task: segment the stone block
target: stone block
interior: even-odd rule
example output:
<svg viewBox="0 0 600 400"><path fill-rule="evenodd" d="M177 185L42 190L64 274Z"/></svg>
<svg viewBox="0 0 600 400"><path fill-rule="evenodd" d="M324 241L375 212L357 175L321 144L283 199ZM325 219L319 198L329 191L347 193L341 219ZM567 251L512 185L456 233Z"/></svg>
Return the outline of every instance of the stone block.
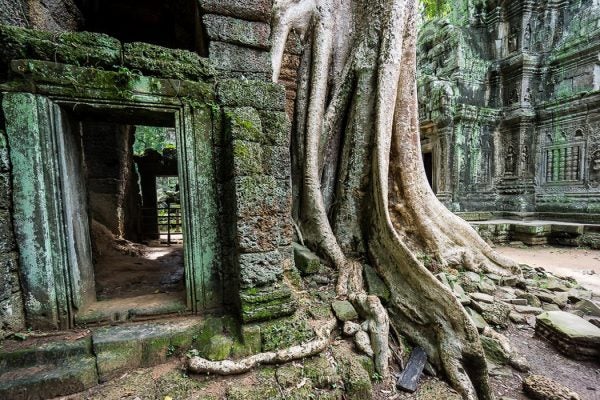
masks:
<svg viewBox="0 0 600 400"><path fill-rule="evenodd" d="M240 292L241 308L241 318L244 323L272 320L281 317L290 315L294 313L296 309L296 304L288 287L281 284L277 284L263 289L257 288L245 289Z"/></svg>
<svg viewBox="0 0 600 400"><path fill-rule="evenodd" d="M237 223L237 244L240 251L244 253L249 253L264 252L276 250L279 244L279 236L277 233L279 226L283 221L277 216L252 216L248 217L240 218Z"/></svg>
<svg viewBox="0 0 600 400"><path fill-rule="evenodd" d="M237 204L238 216L241 217L261 215L266 216L274 216L287 213L291 206L291 197L288 188L283 181L276 180L274 177L266 176L241 176L234 179L236 198L237 196Z"/></svg>
<svg viewBox="0 0 600 400"><path fill-rule="evenodd" d="M332 304L332 308L336 316L339 320L343 322L350 321L358 319L358 314L356 310L353 306L349 301L334 301Z"/></svg>
<svg viewBox="0 0 600 400"><path fill-rule="evenodd" d="M291 175L291 156L289 147L279 146L263 146L263 169L265 174L276 177L278 179L289 179Z"/></svg>
<svg viewBox="0 0 600 400"><path fill-rule="evenodd" d="M110 68L121 63L121 43L116 39L100 33L84 32L69 32L55 33L39 30L34 30L5 25L0 25L0 41L2 45L0 49L0 61L4 64L17 59L29 59L42 60L84 66L100 66Z"/></svg>
<svg viewBox="0 0 600 400"><path fill-rule="evenodd" d="M125 43L123 47L124 51L123 57L125 66L134 70L138 70L146 75L156 76L166 78L178 79L203 80L214 76L215 72L208 59L202 58L196 53L180 49L171 49L146 43L135 42L137 43Z"/></svg>
<svg viewBox="0 0 600 400"><path fill-rule="evenodd" d="M480 339L486 356L486 359L498 365L505 365L509 363L510 355L505 349L500 341L494 338L482 335L480 335Z"/></svg>
<svg viewBox="0 0 600 400"><path fill-rule="evenodd" d="M262 123L263 131L266 138L266 143L280 146L289 147L290 143L291 127L291 123L286 113L284 112L271 112L259 111L260 116Z"/></svg>
<svg viewBox="0 0 600 400"><path fill-rule="evenodd" d="M569 357L579 359L597 359L600 355L600 329L584 319L571 313L560 311L549 311L538 315L536 319L536 333L556 345L559 350Z"/></svg>
<svg viewBox="0 0 600 400"><path fill-rule="evenodd" d="M20 291L17 291L10 294L10 297L0 302L0 321L2 321L2 326L0 326L0 338L3 338L10 334L25 329L25 317L22 297Z"/></svg>
<svg viewBox="0 0 600 400"><path fill-rule="evenodd" d="M600 317L600 306L596 303L590 300L581 300L581 301L577 303L574 307L574 309L578 310L583 311L585 315Z"/></svg>
<svg viewBox="0 0 600 400"><path fill-rule="evenodd" d="M234 140L232 144L233 170L233 174L236 176L261 175L264 173L263 148L260 144L241 140Z"/></svg>
<svg viewBox="0 0 600 400"><path fill-rule="evenodd" d="M285 97L285 88L281 85L273 83L253 80L226 79L219 82L217 89L218 99L222 105L232 107L253 107L259 110L284 110L286 98Z"/></svg>
<svg viewBox="0 0 600 400"><path fill-rule="evenodd" d="M244 46L249 46L267 50L270 46L270 36L271 32L269 24L260 22L252 22L241 19L211 14L203 15L203 21L209 38L214 41L226 42Z"/></svg>
<svg viewBox="0 0 600 400"><path fill-rule="evenodd" d="M210 13L236 17L248 20L252 20L269 22L271 17L272 0L200 0L201 9L206 13Z"/></svg>
<svg viewBox="0 0 600 400"><path fill-rule="evenodd" d="M233 44L221 42L211 42L209 48L209 57L216 70L243 72L271 74L271 60L269 52L240 46Z"/></svg>
<svg viewBox="0 0 600 400"><path fill-rule="evenodd" d="M11 208L12 201L11 194L11 185L10 174L7 172L0 172L0 209L7 209Z"/></svg>
<svg viewBox="0 0 600 400"><path fill-rule="evenodd" d="M0 253L6 253L12 251L15 247L14 236L12 230L12 219L9 211L5 210L0 210Z"/></svg>
<svg viewBox="0 0 600 400"><path fill-rule="evenodd" d="M210 338L208 345L203 351L203 353L208 360L215 361L221 361L227 359L230 355L233 343L232 339L229 338L221 334L219 334Z"/></svg>
<svg viewBox="0 0 600 400"><path fill-rule="evenodd" d="M262 126L261 119L258 112L253 107L242 107L238 108L224 108L225 136L225 141L237 140L241 140L262 143L264 143L265 139Z"/></svg>
<svg viewBox="0 0 600 400"><path fill-rule="evenodd" d="M320 258L306 247L301 245L297 243L293 243L294 258L294 262L297 269L305 276L314 274L318 272L321 266L321 262Z"/></svg>
<svg viewBox="0 0 600 400"><path fill-rule="evenodd" d="M9 253L0 253L0 302L11 298L12 293L20 291L20 285L17 271L18 261L18 256L14 251Z"/></svg>
<svg viewBox="0 0 600 400"><path fill-rule="evenodd" d="M267 286L280 280L283 274L282 261L282 255L277 251L270 251L272 252L245 254L241 254L239 257L240 283L242 288L249 288Z"/></svg>

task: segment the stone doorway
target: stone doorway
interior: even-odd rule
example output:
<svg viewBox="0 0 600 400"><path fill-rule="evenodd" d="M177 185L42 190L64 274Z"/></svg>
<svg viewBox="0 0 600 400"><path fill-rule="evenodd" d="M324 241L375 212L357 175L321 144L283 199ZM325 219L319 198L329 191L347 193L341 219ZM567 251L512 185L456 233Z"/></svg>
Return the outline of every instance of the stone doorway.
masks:
<svg viewBox="0 0 600 400"><path fill-rule="evenodd" d="M436 190L434 186L433 153L431 152L424 152L422 155L425 172L430 186L434 191L435 194Z"/></svg>
<svg viewBox="0 0 600 400"><path fill-rule="evenodd" d="M11 159L14 175L15 233L20 241L20 263L23 277L28 325L36 329L70 328L76 325L104 323L134 319L143 319L167 314L202 311L222 305L218 275L220 251L214 160L210 151L212 130L211 115L209 110L146 104L115 104L100 102L71 101L26 93L6 93L3 99L3 109L7 117L7 132L11 147ZM131 210L136 208L134 200L141 190L135 188L136 178L123 179L127 171L121 166L130 163L129 174L133 176L133 158L127 140L113 141L124 150L115 173L118 177L92 176L94 163L109 160L111 154L88 150L99 137L128 138L135 137L135 126L169 127L175 131L176 173L181 191L184 241L179 250L184 269L176 272L172 292L167 293L159 287L148 293L126 292L104 298L98 295L98 266L94 264L94 217L104 213L104 230L121 240L146 246L140 231L135 228L140 222ZM120 178L123 182L120 195L112 193ZM101 153L94 161L92 153Z"/></svg>

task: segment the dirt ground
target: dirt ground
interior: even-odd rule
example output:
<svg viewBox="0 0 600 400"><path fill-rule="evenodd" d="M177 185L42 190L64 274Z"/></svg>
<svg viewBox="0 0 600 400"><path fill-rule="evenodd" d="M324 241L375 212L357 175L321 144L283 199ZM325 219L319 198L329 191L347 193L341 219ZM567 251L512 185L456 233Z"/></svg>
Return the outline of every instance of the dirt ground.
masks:
<svg viewBox="0 0 600 400"><path fill-rule="evenodd" d="M168 246L142 247L142 256L119 254L115 252L101 256L95 266L97 296L98 300L103 300L133 297L157 293L163 293L180 292L184 290L184 278L183 245L179 244Z"/></svg>
<svg viewBox="0 0 600 400"><path fill-rule="evenodd" d="M566 277L573 277L584 287L594 292L596 296L600 296L600 250L593 250L581 248L567 247L541 246L530 247L526 246L497 246L496 250L519 263L523 264L527 264L533 267L541 267L559 276Z"/></svg>

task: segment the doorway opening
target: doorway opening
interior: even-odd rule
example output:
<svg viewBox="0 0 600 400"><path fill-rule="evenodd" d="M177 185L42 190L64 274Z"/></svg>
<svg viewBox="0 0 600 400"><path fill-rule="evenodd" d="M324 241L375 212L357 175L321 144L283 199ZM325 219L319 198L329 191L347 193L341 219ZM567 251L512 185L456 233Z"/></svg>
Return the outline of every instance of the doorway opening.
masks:
<svg viewBox="0 0 600 400"><path fill-rule="evenodd" d="M430 186L435 191L433 184L433 153L431 152L423 152L422 155L425 172Z"/></svg>
<svg viewBox="0 0 600 400"><path fill-rule="evenodd" d="M152 308L151 313L162 314L186 309L186 288L184 276L184 232L182 228L184 217L179 198L179 179L176 132L174 126L152 126L108 122L94 119L80 121L80 129L84 178L87 188L89 220L96 300L85 313L110 315L112 319L127 319L132 316L123 314L135 310Z"/></svg>

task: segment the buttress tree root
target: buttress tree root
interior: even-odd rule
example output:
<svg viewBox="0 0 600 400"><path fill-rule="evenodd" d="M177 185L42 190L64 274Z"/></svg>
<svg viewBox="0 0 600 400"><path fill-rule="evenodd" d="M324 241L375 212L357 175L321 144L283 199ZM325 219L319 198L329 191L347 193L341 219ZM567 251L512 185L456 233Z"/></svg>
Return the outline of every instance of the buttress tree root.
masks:
<svg viewBox="0 0 600 400"><path fill-rule="evenodd" d="M351 301L368 324L377 370L383 376L388 375L390 353L388 343L390 325L426 351L432 364L466 400L492 399L485 357L476 327L456 297L434 277L434 272L448 267L501 275L520 274L517 264L501 257L483 241L469 225L446 209L437 199L427 181L421 158L416 80L416 42L419 0L276 0L273 11L272 60L274 81L278 80L288 36L293 30L303 38L305 45L300 67L291 151L295 193L294 219L305 244L328 259L338 269L337 295ZM364 263L370 263L390 288L391 298L386 310L377 297L366 295L362 277ZM285 357L258 355L235 364L209 365L210 371L216 373L249 368L259 362L271 362ZM309 349L296 349L297 356L313 352Z"/></svg>

